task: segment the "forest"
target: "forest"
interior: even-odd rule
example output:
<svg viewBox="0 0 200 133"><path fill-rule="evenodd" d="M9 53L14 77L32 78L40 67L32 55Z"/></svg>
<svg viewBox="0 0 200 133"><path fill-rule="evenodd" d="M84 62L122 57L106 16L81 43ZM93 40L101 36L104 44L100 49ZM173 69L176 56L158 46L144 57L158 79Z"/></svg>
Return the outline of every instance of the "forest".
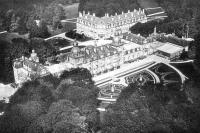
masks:
<svg viewBox="0 0 200 133"><path fill-rule="evenodd" d="M76 69L64 72L59 78L49 75L45 77L39 78L34 81L29 81L23 84L14 95L10 98L10 102L7 106L5 110L5 114L0 117L0 132L3 133L87 133L96 130L99 121L98 112L96 109L98 105L97 95L98 91L91 79L91 75L89 71L85 69Z"/></svg>

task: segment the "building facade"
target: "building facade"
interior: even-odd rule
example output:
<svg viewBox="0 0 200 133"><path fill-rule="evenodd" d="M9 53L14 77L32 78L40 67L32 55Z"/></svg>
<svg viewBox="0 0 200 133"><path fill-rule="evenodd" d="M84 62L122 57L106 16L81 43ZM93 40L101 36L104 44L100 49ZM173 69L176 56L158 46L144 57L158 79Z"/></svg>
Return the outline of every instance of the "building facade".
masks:
<svg viewBox="0 0 200 133"><path fill-rule="evenodd" d="M77 23L76 27L77 33L86 35L87 36L95 39L106 38L114 37L115 33L123 33L128 32L130 27L139 22L143 23L147 22L147 18L144 12L144 10L138 9L140 10L135 10L131 12L129 11L126 13L118 14L120 15L116 14L114 16L110 16L110 15L106 13L104 17L97 17L93 12L92 16L88 11L87 15L84 10L83 13L79 13L79 17L77 19Z"/></svg>
<svg viewBox="0 0 200 133"><path fill-rule="evenodd" d="M44 76L49 74L49 73L45 67L41 64L39 62L39 57L38 59L37 55L33 49L31 55L29 58L22 56L22 57L15 60L14 59L13 67L15 82L16 84L20 84L26 82L27 80L31 80L36 78L39 77Z"/></svg>
<svg viewBox="0 0 200 133"><path fill-rule="evenodd" d="M112 71L119 68L125 63L136 60L141 57L147 56L150 52L150 48L147 48L147 45L141 45L131 42L127 40L124 40L122 36L118 36L114 38L113 39L112 43L110 43L103 45L96 45L94 40L94 45L91 45L80 49L76 43L70 52L65 54L64 59L61 59L66 63L70 63L73 68L78 68L76 67L84 68L88 69L91 73L94 76L99 75L103 73L105 73L109 71Z"/></svg>

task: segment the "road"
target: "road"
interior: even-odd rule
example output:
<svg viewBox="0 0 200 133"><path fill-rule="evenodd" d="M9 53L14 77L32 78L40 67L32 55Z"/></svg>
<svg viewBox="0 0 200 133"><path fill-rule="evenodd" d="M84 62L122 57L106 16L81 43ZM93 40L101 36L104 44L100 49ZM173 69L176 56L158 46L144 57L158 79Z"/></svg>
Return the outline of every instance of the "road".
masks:
<svg viewBox="0 0 200 133"><path fill-rule="evenodd" d="M48 38L44 39L46 41L50 39L52 39L58 37L65 39L66 39L73 42L74 41L76 40L73 39L65 36L66 32L63 33L59 34ZM76 42L81 43L79 41Z"/></svg>
<svg viewBox="0 0 200 133"><path fill-rule="evenodd" d="M1 32L0 33L0 34L7 33L7 31L3 31Z"/></svg>

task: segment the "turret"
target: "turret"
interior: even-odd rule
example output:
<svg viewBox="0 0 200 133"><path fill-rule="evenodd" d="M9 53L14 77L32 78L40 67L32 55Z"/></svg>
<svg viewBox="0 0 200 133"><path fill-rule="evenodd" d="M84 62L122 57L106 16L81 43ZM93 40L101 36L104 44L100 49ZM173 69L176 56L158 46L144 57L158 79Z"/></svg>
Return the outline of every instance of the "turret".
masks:
<svg viewBox="0 0 200 133"><path fill-rule="evenodd" d="M152 34L156 35L157 33L157 29L155 25L154 29L154 33Z"/></svg>
<svg viewBox="0 0 200 133"><path fill-rule="evenodd" d="M34 49L33 48L31 55L29 59L35 62L39 62L39 57L38 59L37 52L36 54Z"/></svg>

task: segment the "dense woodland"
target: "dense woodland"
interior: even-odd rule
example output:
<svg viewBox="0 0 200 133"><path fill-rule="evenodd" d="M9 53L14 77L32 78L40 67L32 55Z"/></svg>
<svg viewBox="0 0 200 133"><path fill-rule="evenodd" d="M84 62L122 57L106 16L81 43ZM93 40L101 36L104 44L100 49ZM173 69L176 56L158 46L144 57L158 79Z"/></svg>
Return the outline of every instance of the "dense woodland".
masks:
<svg viewBox="0 0 200 133"><path fill-rule="evenodd" d="M131 133L139 133L137 132L147 133L198 133L200 129L199 128L199 123L200 123L199 119L200 115L199 110L199 87L191 87L191 83L188 83L184 91L179 91L177 86L172 87L154 86L148 85L138 89L138 87L132 84L123 91L120 96L116 103L109 106L108 111L105 115L104 123L101 130L105 133L124 133L122 132Z"/></svg>
<svg viewBox="0 0 200 133"><path fill-rule="evenodd" d="M0 132L3 133L82 133L91 132L91 130L96 130L99 120L97 108L98 102L97 98L98 90L94 85L91 79L91 75L89 71L85 69L75 69L73 70L64 72L59 78L54 77L51 75L35 80L24 83L22 87L11 97L10 102L6 109L5 113L0 119Z"/></svg>
<svg viewBox="0 0 200 133"><path fill-rule="evenodd" d="M109 13L110 15L114 15L116 13L120 14L122 11L127 12L129 10L138 9L140 7L137 1L138 0L122 0L124 1L120 0L80 0L80 4L79 9L81 11L86 10L84 11L89 11L95 13L96 13L97 16L103 16L106 14L104 13Z"/></svg>

